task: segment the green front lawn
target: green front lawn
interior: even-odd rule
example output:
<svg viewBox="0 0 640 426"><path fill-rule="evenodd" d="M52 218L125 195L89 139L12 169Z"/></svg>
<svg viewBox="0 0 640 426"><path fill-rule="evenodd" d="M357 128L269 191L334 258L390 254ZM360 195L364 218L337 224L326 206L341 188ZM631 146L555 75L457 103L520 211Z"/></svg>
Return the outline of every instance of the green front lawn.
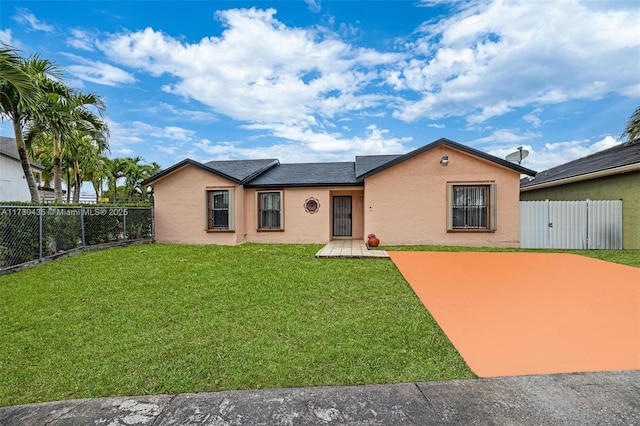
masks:
<svg viewBox="0 0 640 426"><path fill-rule="evenodd" d="M0 406L76 398L261 388L403 382L470 378L474 376L390 260L368 259L314 259L318 245L268 245L246 244L235 247L173 245L156 244L84 253L0 278Z"/></svg>

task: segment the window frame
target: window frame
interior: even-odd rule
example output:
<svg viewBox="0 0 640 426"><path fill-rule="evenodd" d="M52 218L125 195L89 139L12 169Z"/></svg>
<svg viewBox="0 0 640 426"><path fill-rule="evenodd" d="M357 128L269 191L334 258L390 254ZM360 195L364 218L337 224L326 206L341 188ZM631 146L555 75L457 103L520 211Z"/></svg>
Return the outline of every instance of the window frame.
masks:
<svg viewBox="0 0 640 426"><path fill-rule="evenodd" d="M447 232L495 232L497 229L497 184L494 182L488 182L451 182L447 183ZM486 207L487 210L485 219L487 224L485 227L473 227L475 226L462 227L454 225L454 216L455 200L454 189L457 187L472 187L482 188L487 191L485 203L482 207Z"/></svg>
<svg viewBox="0 0 640 426"><path fill-rule="evenodd" d="M256 205L256 230L259 232L279 232L284 231L284 191L279 189L277 190L260 190L256 191L255 199ZM271 194L276 192L279 196L279 226L262 226L262 194Z"/></svg>
<svg viewBox="0 0 640 426"><path fill-rule="evenodd" d="M205 230L208 232L235 232L235 189L230 187L207 187L205 190ZM227 221L227 226L215 226L214 221L213 195L218 192L228 192Z"/></svg>

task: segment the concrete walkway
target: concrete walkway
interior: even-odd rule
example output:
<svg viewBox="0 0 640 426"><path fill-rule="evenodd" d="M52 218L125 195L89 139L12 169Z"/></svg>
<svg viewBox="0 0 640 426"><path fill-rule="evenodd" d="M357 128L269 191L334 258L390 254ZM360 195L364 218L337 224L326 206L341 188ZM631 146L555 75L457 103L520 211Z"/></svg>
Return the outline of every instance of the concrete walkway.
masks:
<svg viewBox="0 0 640 426"><path fill-rule="evenodd" d="M0 408L0 425L7 426L45 425L50 426L75 425L291 425L578 425L640 425L640 370L618 372L565 374L541 376L522 376L471 380L340 387L322 387L235 391L208 393L76 400Z"/></svg>
<svg viewBox="0 0 640 426"><path fill-rule="evenodd" d="M385 258L389 258L388 254L385 250L368 249L362 240L354 240L346 239L344 240L333 240L316 253L316 258Z"/></svg>

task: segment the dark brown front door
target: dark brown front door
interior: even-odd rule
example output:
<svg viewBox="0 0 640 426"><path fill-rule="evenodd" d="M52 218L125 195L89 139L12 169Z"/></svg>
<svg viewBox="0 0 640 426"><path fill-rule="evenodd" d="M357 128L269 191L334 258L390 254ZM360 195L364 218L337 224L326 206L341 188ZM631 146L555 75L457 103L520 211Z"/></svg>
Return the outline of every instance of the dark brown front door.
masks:
<svg viewBox="0 0 640 426"><path fill-rule="evenodd" d="M333 196L333 237L352 237L352 196Z"/></svg>

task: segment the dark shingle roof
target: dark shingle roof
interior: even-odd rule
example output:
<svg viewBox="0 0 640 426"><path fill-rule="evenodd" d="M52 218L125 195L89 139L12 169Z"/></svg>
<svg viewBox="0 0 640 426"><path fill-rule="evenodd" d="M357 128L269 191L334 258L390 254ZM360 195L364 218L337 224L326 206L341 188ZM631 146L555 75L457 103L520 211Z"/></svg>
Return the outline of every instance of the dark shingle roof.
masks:
<svg viewBox="0 0 640 426"><path fill-rule="evenodd" d="M237 184L243 184L262 173L270 168L279 164L278 159L246 160L212 161L205 164L189 159L185 159L142 182L143 185L148 185L165 176L187 165L191 165L213 174L217 175Z"/></svg>
<svg viewBox="0 0 640 426"><path fill-rule="evenodd" d="M191 165L220 176L232 182L254 188L263 187L298 187L321 186L363 186L365 178L438 146L445 145L450 147L498 164L524 174L535 175L534 171L528 169L458 143L443 138L403 155L384 155L358 156L354 162L310 163L280 164L277 159L255 160L212 161L204 164L188 159L174 165L145 181L144 185L150 184L158 179L171 173L186 165Z"/></svg>
<svg viewBox="0 0 640 426"><path fill-rule="evenodd" d="M363 186L362 182L357 180L355 174L355 162L334 162L332 163L312 163L282 164L269 170L263 174L254 179L245 186L250 187L297 187L320 186L330 185L335 186L353 186L351 185Z"/></svg>
<svg viewBox="0 0 640 426"><path fill-rule="evenodd" d="M590 155L555 167L538 173L534 179L521 179L521 188L526 188L531 187L575 177L582 176L587 179L589 174L610 170L612 174L615 173L615 169L625 166L636 164L640 167L640 143L637 143L629 145L621 144Z"/></svg>
<svg viewBox="0 0 640 426"><path fill-rule="evenodd" d="M278 164L278 159L260 159L258 160L239 160L217 161L211 161L203 164L206 166L223 174L231 177L243 183L248 181L257 176L274 165Z"/></svg>
<svg viewBox="0 0 640 426"><path fill-rule="evenodd" d="M357 178L380 166L401 156L399 155L373 155L369 156L356 156L355 171Z"/></svg>

